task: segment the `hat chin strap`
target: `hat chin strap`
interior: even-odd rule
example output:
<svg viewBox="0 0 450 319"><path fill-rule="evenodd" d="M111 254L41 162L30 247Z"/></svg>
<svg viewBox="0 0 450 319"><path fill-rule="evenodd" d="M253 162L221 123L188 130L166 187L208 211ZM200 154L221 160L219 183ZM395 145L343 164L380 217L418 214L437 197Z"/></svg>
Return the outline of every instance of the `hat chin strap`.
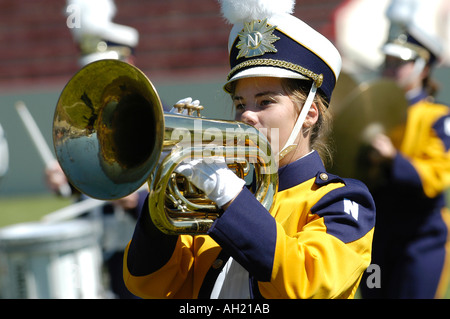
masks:
<svg viewBox="0 0 450 319"><path fill-rule="evenodd" d="M304 122L313 102L317 91L317 85L313 82L307 98L299 115L292 131L287 141L281 151L277 155L279 162L283 158L298 145L294 143L299 133L302 128Z"/></svg>
<svg viewBox="0 0 450 319"><path fill-rule="evenodd" d="M426 60L420 57L415 60L414 65L411 75L404 81L401 84L402 87L406 87L414 81L419 77L421 73L424 69L426 65Z"/></svg>

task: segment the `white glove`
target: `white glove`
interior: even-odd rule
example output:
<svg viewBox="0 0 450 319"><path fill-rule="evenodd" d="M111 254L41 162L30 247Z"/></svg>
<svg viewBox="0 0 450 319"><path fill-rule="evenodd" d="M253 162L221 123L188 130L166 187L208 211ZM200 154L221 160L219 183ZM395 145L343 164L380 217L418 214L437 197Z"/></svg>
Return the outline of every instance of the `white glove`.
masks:
<svg viewBox="0 0 450 319"><path fill-rule="evenodd" d="M194 106L198 106L200 105L200 101L198 100L194 100L190 97L188 97L183 99L182 99L178 101L175 105L178 104L190 104ZM168 112L173 113L178 113L178 109L174 107L172 107L172 109ZM185 108L181 114L186 115L188 114L187 108L186 110Z"/></svg>
<svg viewBox="0 0 450 319"><path fill-rule="evenodd" d="M192 183L206 194L212 201L216 202L217 206L221 207L236 197L240 192L245 184L245 181L234 174L227 166L223 157L216 157L213 159L196 159L186 164L182 164L177 167L175 171L176 172L183 175Z"/></svg>

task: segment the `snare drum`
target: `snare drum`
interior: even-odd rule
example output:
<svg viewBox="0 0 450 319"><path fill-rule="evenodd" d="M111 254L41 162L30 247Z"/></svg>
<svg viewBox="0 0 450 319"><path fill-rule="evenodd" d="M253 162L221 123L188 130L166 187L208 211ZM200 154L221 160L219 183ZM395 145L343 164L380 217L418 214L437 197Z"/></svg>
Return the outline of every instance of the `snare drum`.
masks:
<svg viewBox="0 0 450 319"><path fill-rule="evenodd" d="M9 226L0 229L0 298L71 298L101 298L104 292L101 283L101 272L102 258L99 240L99 233L98 226L92 221L79 219L57 223L26 223Z"/></svg>

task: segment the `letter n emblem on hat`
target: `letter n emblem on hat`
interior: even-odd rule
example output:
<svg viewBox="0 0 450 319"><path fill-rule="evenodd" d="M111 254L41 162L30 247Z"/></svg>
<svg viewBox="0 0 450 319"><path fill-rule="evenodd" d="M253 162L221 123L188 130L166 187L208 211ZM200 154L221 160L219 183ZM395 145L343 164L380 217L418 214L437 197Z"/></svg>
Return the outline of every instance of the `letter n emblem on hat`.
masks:
<svg viewBox="0 0 450 319"><path fill-rule="evenodd" d="M240 51L236 59L243 57L248 58L263 55L268 52L277 52L277 50L273 44L275 42L280 39L280 38L273 34L273 33L277 26L271 26L267 24L267 19L263 20L264 21L254 20L244 24L244 29L238 33L240 41L236 46Z"/></svg>

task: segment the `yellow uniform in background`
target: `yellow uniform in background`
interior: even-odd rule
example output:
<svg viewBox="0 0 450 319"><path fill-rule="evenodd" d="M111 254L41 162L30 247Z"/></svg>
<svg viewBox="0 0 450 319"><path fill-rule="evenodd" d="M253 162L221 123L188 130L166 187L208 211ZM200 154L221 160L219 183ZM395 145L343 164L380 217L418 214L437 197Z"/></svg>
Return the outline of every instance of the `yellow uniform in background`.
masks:
<svg viewBox="0 0 450 319"><path fill-rule="evenodd" d="M371 190L377 206L377 219L373 250L373 262L381 267L381 287L376 289L362 288L364 298L425 298L442 297L446 290L448 278L446 266L448 255L446 249L448 242L448 224L449 218L445 198L445 191L450 185L450 110L448 106L431 102L424 91L410 102L404 134L402 140L396 140L393 136L393 142L399 151L390 166L385 171L386 183L375 189Z"/></svg>

